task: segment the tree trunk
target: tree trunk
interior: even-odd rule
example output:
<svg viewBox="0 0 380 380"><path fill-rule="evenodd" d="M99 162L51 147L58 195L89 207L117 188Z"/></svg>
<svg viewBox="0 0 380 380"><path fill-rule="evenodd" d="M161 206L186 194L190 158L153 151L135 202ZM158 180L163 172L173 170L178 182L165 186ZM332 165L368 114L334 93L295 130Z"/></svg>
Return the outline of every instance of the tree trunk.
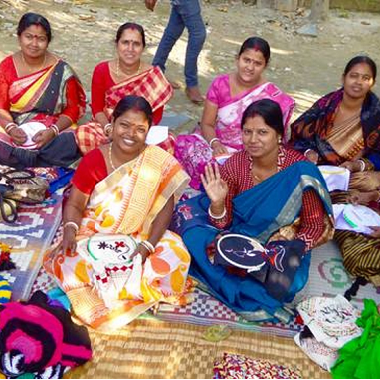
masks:
<svg viewBox="0 0 380 380"><path fill-rule="evenodd" d="M312 23L315 23L322 20L326 20L328 15L329 7L329 0L312 0L310 19Z"/></svg>

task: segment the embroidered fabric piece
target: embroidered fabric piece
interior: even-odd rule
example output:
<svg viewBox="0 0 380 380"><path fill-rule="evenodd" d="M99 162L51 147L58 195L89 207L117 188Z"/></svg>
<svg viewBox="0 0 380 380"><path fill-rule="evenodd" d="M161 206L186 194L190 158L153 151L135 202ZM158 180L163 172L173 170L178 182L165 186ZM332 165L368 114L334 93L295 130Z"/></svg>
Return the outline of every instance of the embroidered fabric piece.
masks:
<svg viewBox="0 0 380 380"><path fill-rule="evenodd" d="M269 378L284 379L297 379L302 377L300 373L297 369L292 369L285 366L272 363L270 361L254 359L241 355L236 354L224 353L222 361L216 361L214 365L213 376L214 379L265 379Z"/></svg>

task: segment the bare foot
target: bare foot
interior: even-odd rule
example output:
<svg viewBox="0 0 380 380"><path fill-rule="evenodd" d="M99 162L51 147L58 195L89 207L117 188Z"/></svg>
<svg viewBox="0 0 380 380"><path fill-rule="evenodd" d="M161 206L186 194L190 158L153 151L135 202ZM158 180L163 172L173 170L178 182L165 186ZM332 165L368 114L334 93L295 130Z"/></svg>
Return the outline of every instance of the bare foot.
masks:
<svg viewBox="0 0 380 380"><path fill-rule="evenodd" d="M168 80L170 84L174 90L180 89L181 87L180 83L177 82L172 80Z"/></svg>
<svg viewBox="0 0 380 380"><path fill-rule="evenodd" d="M187 96L193 103L197 104L201 104L203 103L205 99L200 92L199 88L196 86L194 87L187 87L185 91Z"/></svg>

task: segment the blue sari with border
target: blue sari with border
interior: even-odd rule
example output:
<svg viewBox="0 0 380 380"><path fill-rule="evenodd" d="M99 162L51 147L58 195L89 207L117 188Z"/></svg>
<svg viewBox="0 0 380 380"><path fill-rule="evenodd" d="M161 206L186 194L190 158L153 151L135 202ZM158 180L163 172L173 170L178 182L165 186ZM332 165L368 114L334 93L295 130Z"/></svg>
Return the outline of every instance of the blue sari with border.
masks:
<svg viewBox="0 0 380 380"><path fill-rule="evenodd" d="M208 209L210 202L206 194L202 194L178 204L171 228L181 235L192 257L190 273L201 282L201 287L248 320L253 321L275 321L280 320L287 323L293 315L283 306L287 302L291 302L297 292L301 290L307 282L311 256L310 251L304 255L300 266L297 270L286 300L282 303L269 295L262 283L249 276L241 277L228 273L224 267L212 264L206 253L207 246L213 241L220 230L210 224L208 217ZM233 199L233 221L229 231L253 237L259 240L262 244L266 244L269 238L282 227L293 224L300 213L302 205L302 196L305 191L312 189L318 194L328 215L332 218L332 208L329 194L324 180L316 165L301 160L254 187L243 192Z"/></svg>

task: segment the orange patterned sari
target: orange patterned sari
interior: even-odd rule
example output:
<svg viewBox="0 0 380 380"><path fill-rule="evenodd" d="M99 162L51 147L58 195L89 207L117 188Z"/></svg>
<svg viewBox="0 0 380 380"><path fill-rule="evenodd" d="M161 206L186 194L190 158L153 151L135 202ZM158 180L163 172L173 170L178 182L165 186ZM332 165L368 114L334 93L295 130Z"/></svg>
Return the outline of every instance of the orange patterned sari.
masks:
<svg viewBox="0 0 380 380"><path fill-rule="evenodd" d="M108 307L96 291L93 280L94 270L85 259L76 252L63 254L58 248L46 254L44 265L48 272L53 275L70 300L75 314L85 323L95 328L107 328L118 327L130 322L143 312L159 302L166 302L181 304L188 302L186 295L189 285L187 278L190 261L190 256L180 237L171 231L166 231L156 247L155 251L145 262L140 276L133 284L127 283L117 303L112 308ZM97 184L91 196L84 214L77 240L82 240L97 233L110 234L127 234L132 236L138 241L145 239L149 236L151 224L173 194L177 201L188 181L188 177L179 164L170 154L155 146L148 146L136 159L120 167L103 180Z"/></svg>

